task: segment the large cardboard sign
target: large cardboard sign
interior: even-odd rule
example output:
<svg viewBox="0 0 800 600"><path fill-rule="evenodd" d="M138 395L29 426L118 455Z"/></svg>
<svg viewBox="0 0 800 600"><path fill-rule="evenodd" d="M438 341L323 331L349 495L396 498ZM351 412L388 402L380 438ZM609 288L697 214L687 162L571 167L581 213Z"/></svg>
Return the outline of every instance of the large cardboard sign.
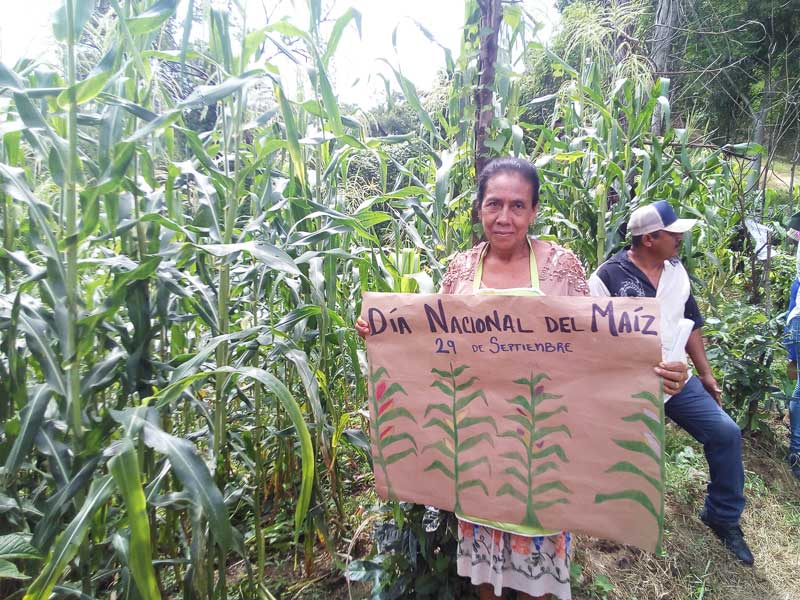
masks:
<svg viewBox="0 0 800 600"><path fill-rule="evenodd" d="M655 299L393 294L368 293L364 295L362 316L372 327L367 342L372 447L377 491L384 498L432 505L470 517L551 529L577 531L655 551L660 548L663 526L663 405L659 380L652 369L661 359L658 304Z"/></svg>

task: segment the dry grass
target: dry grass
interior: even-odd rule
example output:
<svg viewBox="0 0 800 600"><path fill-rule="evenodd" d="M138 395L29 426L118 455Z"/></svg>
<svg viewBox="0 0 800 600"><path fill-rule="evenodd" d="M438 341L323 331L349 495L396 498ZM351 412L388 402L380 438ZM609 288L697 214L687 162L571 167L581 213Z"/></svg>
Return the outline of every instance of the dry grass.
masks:
<svg viewBox="0 0 800 600"><path fill-rule="evenodd" d="M745 438L746 495L748 502L742 522L746 538L755 555L756 565L753 569L742 566L730 556L717 539L699 520L697 513L702 503L707 476L707 471L701 448L684 432L671 427L668 436L668 448L673 447L668 467L668 491L665 524L665 557L656 557L628 547L583 537L577 539L575 561L583 567L582 583L575 591L576 600L604 597L591 585L594 577L606 575L614 586L605 596L610 600L759 600L763 599L796 600L800 598L800 498L800 486L794 479L782 459L784 450L774 436L786 436L782 426L776 425L776 433ZM694 451L679 451L687 446Z"/></svg>

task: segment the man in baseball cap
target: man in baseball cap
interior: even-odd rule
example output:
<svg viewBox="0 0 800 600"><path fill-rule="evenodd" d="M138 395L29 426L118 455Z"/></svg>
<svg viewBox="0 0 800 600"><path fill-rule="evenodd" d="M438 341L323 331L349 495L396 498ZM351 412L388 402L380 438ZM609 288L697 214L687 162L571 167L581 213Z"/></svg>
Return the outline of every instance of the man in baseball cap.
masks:
<svg viewBox="0 0 800 600"><path fill-rule="evenodd" d="M710 478L706 500L699 517L743 564L753 565L753 556L744 539L739 520L745 504L741 433L739 427L721 408L721 390L712 372L706 356L701 330L704 321L692 293L689 277L677 256L684 233L696 224L696 219L680 219L667 201L659 201L634 209L627 224L632 237L631 246L625 248L601 265L589 278L589 287L593 296L651 297L659 300L661 315L660 333L665 360L686 360L686 354L690 355L697 376L690 375L684 386L673 382L674 390L665 405L665 414L702 444L709 464Z"/></svg>
<svg viewBox="0 0 800 600"><path fill-rule="evenodd" d="M630 217L627 229L632 236L640 236L659 231L665 231L671 233L684 233L690 229L697 223L697 219L679 219L671 205L666 201L661 200L634 210Z"/></svg>

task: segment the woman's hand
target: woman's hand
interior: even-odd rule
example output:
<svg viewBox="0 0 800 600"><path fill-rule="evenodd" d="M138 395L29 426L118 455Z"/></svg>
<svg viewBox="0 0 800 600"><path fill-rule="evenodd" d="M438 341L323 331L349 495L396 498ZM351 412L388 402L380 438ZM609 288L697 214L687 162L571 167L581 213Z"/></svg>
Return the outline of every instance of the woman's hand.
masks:
<svg viewBox="0 0 800 600"><path fill-rule="evenodd" d="M680 361L674 361L672 362L662 362L653 369L662 379L662 386L665 394L676 395L682 391L688 379L688 365Z"/></svg>
<svg viewBox="0 0 800 600"><path fill-rule="evenodd" d="M356 322L355 327L356 331L361 338L364 339L370 335L370 329L368 324L366 321L359 317Z"/></svg>

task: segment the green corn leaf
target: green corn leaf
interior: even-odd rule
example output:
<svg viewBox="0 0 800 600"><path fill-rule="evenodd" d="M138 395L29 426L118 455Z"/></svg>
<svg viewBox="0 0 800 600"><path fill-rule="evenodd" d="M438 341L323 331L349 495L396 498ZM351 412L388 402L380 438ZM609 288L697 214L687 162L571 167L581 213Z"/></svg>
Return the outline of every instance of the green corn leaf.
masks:
<svg viewBox="0 0 800 600"><path fill-rule="evenodd" d="M448 396L452 396L454 392L451 388L442 382L436 379L431 385L431 387L435 387L441 391Z"/></svg>
<svg viewBox="0 0 800 600"><path fill-rule="evenodd" d="M67 481L65 476L65 483L57 492L47 499L44 509L45 513L36 526L32 542L34 546L44 551L49 549L62 523L61 519L64 513L72 507L72 501L79 492L85 491L94 477L94 473L103 456L97 455L86 462L74 477ZM37 435L37 445L42 440Z"/></svg>
<svg viewBox="0 0 800 600"><path fill-rule="evenodd" d="M558 464L552 461L548 461L541 464L536 467L533 471L533 475L534 477L542 474L550 470L559 470Z"/></svg>
<svg viewBox="0 0 800 600"><path fill-rule="evenodd" d="M102 360L94 364L86 375L81 380L80 388L82 397L86 397L103 389L110 385L117 379L118 373L118 368L121 363L127 356L125 352L120 349L115 349Z"/></svg>
<svg viewBox="0 0 800 600"><path fill-rule="evenodd" d="M643 442L628 440L616 440L615 438L614 443L620 447L629 451L640 453L652 458L657 464L661 464L662 460L661 456L657 455L647 443Z"/></svg>
<svg viewBox="0 0 800 600"><path fill-rule="evenodd" d="M387 466L393 464L411 454L416 454L416 448L411 448L385 457L385 463Z"/></svg>
<svg viewBox="0 0 800 600"><path fill-rule="evenodd" d="M439 460L435 460L435 461L425 468L425 471L439 470L452 480L456 479L451 470L447 467Z"/></svg>
<svg viewBox="0 0 800 600"><path fill-rule="evenodd" d="M434 427L438 427L444 431L451 439L454 437L454 432L452 427L448 424L438 418L433 418L423 425L423 428Z"/></svg>
<svg viewBox="0 0 800 600"><path fill-rule="evenodd" d="M295 543L299 537L309 508L314 478L314 452L310 434L299 406L287 387L273 375L261 369L251 367L245 368L226 367L188 377L184 380L175 382L160 392L157 396L166 396L171 388L180 390L187 380L207 377L221 373L233 374L258 381L269 391L277 397L292 422L301 447L302 472L300 493L295 511ZM207 509L214 508L216 512L212 524L215 520L219 522L220 533L215 530L215 535L227 535L223 528L232 529L228 520L227 512L221 502L221 495L210 479L205 465L201 461L203 476L208 475L207 484L214 489L214 498L205 499L211 506L203 506ZM186 442L192 449L187 453L199 462L199 458L193 453L193 446L184 440L173 438L178 441ZM204 499L204 492L199 496ZM219 501L215 496L219 494Z"/></svg>
<svg viewBox="0 0 800 600"><path fill-rule="evenodd" d="M403 387L399 384L395 382L389 385L384 392L382 396L380 401L382 402L389 399L391 397L396 394L400 394L407 395L407 394Z"/></svg>
<svg viewBox="0 0 800 600"><path fill-rule="evenodd" d="M104 71L90 76L71 87L61 92L57 98L57 104L64 109L68 107L71 102L71 98L75 97L75 104L79 105L94 99L101 93L113 75L112 71Z"/></svg>
<svg viewBox="0 0 800 600"><path fill-rule="evenodd" d="M481 424L490 424L497 434L497 428L493 417L489 416L483 416L481 417L466 417L459 421L457 425L459 430L476 425Z"/></svg>
<svg viewBox="0 0 800 600"><path fill-rule="evenodd" d="M480 487L488 497L489 491L487 487L484 482L478 479L472 479L459 484L458 487L459 492L472 487Z"/></svg>
<svg viewBox="0 0 800 600"><path fill-rule="evenodd" d="M85 502L79 511L57 539L42 568L39 575L27 590L23 600L47 600L56 584L61 577L68 563L74 558L87 533L96 512L104 505L111 495L114 489L114 483L111 476L106 476L93 481Z"/></svg>
<svg viewBox="0 0 800 600"><path fill-rule="evenodd" d="M538 459L546 457L555 453L563 462L567 463L569 462L563 449L560 445L552 445L547 447L540 451L534 452L530 455L534 459Z"/></svg>
<svg viewBox="0 0 800 600"><path fill-rule="evenodd" d="M23 170L0 163L0 180L5 179L8 184L5 189L11 196L27 205L31 218L36 224L38 232L46 242L46 246L39 246L53 261L48 263L48 278L52 278L55 283L62 285L65 278L64 268L60 260L58 245L52 232L52 226L49 216L50 212L48 207L37 199L26 182Z"/></svg>
<svg viewBox="0 0 800 600"><path fill-rule="evenodd" d="M443 403L437 404L429 404L426 408L424 415L425 418L427 418L430 412L436 410L442 412L444 415L449 417L451 413L451 407Z"/></svg>
<svg viewBox="0 0 800 600"><path fill-rule="evenodd" d="M160 600L160 594L152 561L152 543L144 493L139 475L139 466L135 449L129 438L122 441L119 453L109 460L109 468L117 487L125 503L127 520L131 533L128 565L139 593L143 600Z"/></svg>
<svg viewBox="0 0 800 600"><path fill-rule="evenodd" d="M456 410L459 411L466 407L473 401L478 398L482 399L487 404L487 399L483 390L476 390L476 391L466 396L459 398L456 403Z"/></svg>
<svg viewBox="0 0 800 600"><path fill-rule="evenodd" d="M551 411L545 411L537 412L533 420L534 424L536 424L546 420L555 415L561 413L567 413L568 411L567 407L562 405L556 409Z"/></svg>
<svg viewBox="0 0 800 600"><path fill-rule="evenodd" d="M529 485L528 478L523 475L515 466L509 466L502 472L512 475L518 479L523 485L527 486Z"/></svg>
<svg viewBox="0 0 800 600"><path fill-rule="evenodd" d="M557 498L557 499L545 501L535 502L532 505L532 509L535 511L543 510L544 509L557 504L570 504L569 500L565 498Z"/></svg>
<svg viewBox="0 0 800 600"><path fill-rule="evenodd" d="M643 413L636 413L631 415L626 416L621 420L628 422L641 422L645 424L659 441L663 442L663 424Z"/></svg>
<svg viewBox="0 0 800 600"><path fill-rule="evenodd" d="M608 494L597 494L595 498L595 503L599 504L610 501L617 500L630 500L642 506L660 523L661 518L647 495L643 492L639 490L625 490L620 492Z"/></svg>
<svg viewBox="0 0 800 600"><path fill-rule="evenodd" d="M524 396L519 395L507 401L511 404L515 405L520 407L529 413L531 412L531 405L529 401Z"/></svg>
<svg viewBox="0 0 800 600"><path fill-rule="evenodd" d="M293 259L284 251L267 243L243 242L242 243L220 244L191 244L196 248L217 257L226 257L239 252L246 252L270 268L295 276L302 276Z"/></svg>
<svg viewBox="0 0 800 600"><path fill-rule="evenodd" d="M501 496L508 495L523 503L527 503L527 496L523 494L518 491L509 483L504 483L498 490L496 495L499 497Z"/></svg>
<svg viewBox="0 0 800 600"><path fill-rule="evenodd" d="M67 11L66 2L73 2L75 40L78 40L82 31L86 24L90 19L95 7L95 0L62 0L59 6L52 15L52 21L53 33L56 40L60 42L66 42L68 37L69 27L67 20Z"/></svg>
<svg viewBox="0 0 800 600"><path fill-rule="evenodd" d="M50 143L57 159L51 163L51 168L57 168L62 174L67 163L66 157L67 147L65 140L56 133L47 121L17 75L0 61L0 87L8 87L13 93L14 103L20 118L27 127L24 131L26 140L31 143L41 158L48 157L49 152L39 136L40 131Z"/></svg>
<svg viewBox="0 0 800 600"><path fill-rule="evenodd" d="M174 13L178 5L178 0L157 0L150 8L135 16L127 19L127 27L132 35L140 35L148 33L157 29L163 25Z"/></svg>
<svg viewBox="0 0 800 600"><path fill-rule="evenodd" d="M644 472L638 467L627 461L620 461L615 464L606 471L608 473L622 472L637 475L643 478L651 484L659 493L663 493L663 487L660 481Z"/></svg>
<svg viewBox="0 0 800 600"><path fill-rule="evenodd" d="M205 464L198 455L193 444L187 440L170 435L151 423L145 422L143 428L145 444L168 457L174 473L184 486L191 494L196 503L201 506L211 525L215 540L226 550L234 547L234 536L222 495L213 480Z"/></svg>
<svg viewBox="0 0 800 600"><path fill-rule="evenodd" d="M541 373L537 375L530 378L523 378L515 380L514 379L514 383L534 387L542 381L546 379L546 380L550 380L550 377L546 373Z"/></svg>
<svg viewBox="0 0 800 600"><path fill-rule="evenodd" d="M472 469L480 464L485 464L489 465L489 470L491 474L491 467L488 460L488 456L481 456L479 458L461 463L458 466L460 472L465 472Z"/></svg>
<svg viewBox="0 0 800 600"><path fill-rule="evenodd" d="M281 87L277 85L274 88L274 94L280 105L289 146L289 152L294 169L294 173L300 182L301 186L305 188L305 166L303 162L298 132L293 111L289 102L286 98Z"/></svg>
<svg viewBox="0 0 800 600"><path fill-rule="evenodd" d="M384 367L380 367L370 374L370 381L373 385L379 381L383 377L388 375L388 371Z"/></svg>
<svg viewBox="0 0 800 600"><path fill-rule="evenodd" d="M327 120L335 136L342 136L345 134L337 100L332 87L328 78L325 66L321 59L317 59L316 63L317 69L317 77Z"/></svg>
<svg viewBox="0 0 800 600"><path fill-rule="evenodd" d="M663 402L653 394L648 392L641 392L631 396L634 398L646 400L651 403L659 415L663 409Z"/></svg>
<svg viewBox="0 0 800 600"><path fill-rule="evenodd" d="M439 441L426 445L422 450L423 453L429 449L436 449L440 451L444 455L452 460L454 458L454 454L447 446L444 441L440 440Z"/></svg>
<svg viewBox="0 0 800 600"><path fill-rule="evenodd" d="M529 417L518 414L512 414L508 415L504 415L505 419L513 422L523 427L526 431L530 428L531 422Z"/></svg>
<svg viewBox="0 0 800 600"><path fill-rule="evenodd" d="M357 10L351 7L346 10L344 14L337 19L335 23L327 43L326 48L321 60L323 64L327 66L331 58L334 54L338 45L344 30L351 21L355 23L360 38L361 36L361 13Z"/></svg>
<svg viewBox="0 0 800 600"><path fill-rule="evenodd" d="M379 441L382 448L385 448L394 443L405 440L411 442L415 449L417 448L416 442L412 436L408 433L401 433L388 436Z"/></svg>
<svg viewBox="0 0 800 600"><path fill-rule="evenodd" d="M533 437L533 442L538 441L545 437L554 433L564 433L571 438L571 433L569 429L566 425L559 425L561 426L548 427L544 427L537 429Z"/></svg>
<svg viewBox="0 0 800 600"><path fill-rule="evenodd" d="M38 385L30 390L30 400L21 413L21 419L20 430L8 455L5 465L5 477L14 478L22 462L28 454L33 446L36 434L41 427L45 411L52 397L52 389L45 385ZM2 557L2 543L0 543L0 557Z"/></svg>
<svg viewBox="0 0 800 600"><path fill-rule="evenodd" d="M507 452L500 455L503 458L505 458L519 462L523 467L527 469L528 465L528 461L518 452Z"/></svg>
<svg viewBox="0 0 800 600"><path fill-rule="evenodd" d="M572 491L568 488L560 481L551 481L540 485L530 491L531 495L533 496L547 492L551 490L557 490L561 491L565 493L572 493Z"/></svg>
<svg viewBox="0 0 800 600"><path fill-rule="evenodd" d="M416 421L412 414L404 407L396 407L386 411L380 416L377 421L378 426L382 425L397 418L402 417L407 418L416 423Z"/></svg>
<svg viewBox="0 0 800 600"><path fill-rule="evenodd" d="M42 320L22 310L19 315L19 326L26 336L30 350L36 357L45 375L47 383L55 394L66 396L63 370L60 365L60 360L54 350L52 342L53 337L51 328Z"/></svg>
<svg viewBox="0 0 800 600"><path fill-rule="evenodd" d="M457 451L460 453L465 452L483 441L488 442L490 446L494 446L491 434L484 432L465 439L458 444ZM460 425L458 429L462 429Z"/></svg>

